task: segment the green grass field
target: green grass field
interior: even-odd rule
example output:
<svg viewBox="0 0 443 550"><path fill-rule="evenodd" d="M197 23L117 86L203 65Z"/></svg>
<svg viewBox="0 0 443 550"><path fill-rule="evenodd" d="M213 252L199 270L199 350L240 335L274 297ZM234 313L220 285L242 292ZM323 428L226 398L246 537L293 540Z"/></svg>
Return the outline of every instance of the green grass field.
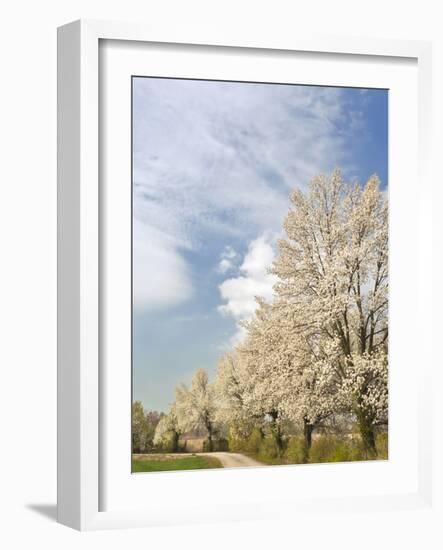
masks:
<svg viewBox="0 0 443 550"><path fill-rule="evenodd" d="M132 473L144 472L167 471L188 470L217 468L221 468L222 466L219 460L214 457L206 457L192 455L187 457L164 459L159 460L154 458L152 459L132 460Z"/></svg>

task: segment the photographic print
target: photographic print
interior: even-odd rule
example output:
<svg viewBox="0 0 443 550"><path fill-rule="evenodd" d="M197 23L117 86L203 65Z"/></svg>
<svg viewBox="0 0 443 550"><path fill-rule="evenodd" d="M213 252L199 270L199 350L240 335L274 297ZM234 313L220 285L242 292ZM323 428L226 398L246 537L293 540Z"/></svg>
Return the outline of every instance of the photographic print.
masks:
<svg viewBox="0 0 443 550"><path fill-rule="evenodd" d="M253 467L388 459L388 90L381 89L344 88L290 84L198 80L141 76L132 78L132 469L133 473L214 468Z"/></svg>

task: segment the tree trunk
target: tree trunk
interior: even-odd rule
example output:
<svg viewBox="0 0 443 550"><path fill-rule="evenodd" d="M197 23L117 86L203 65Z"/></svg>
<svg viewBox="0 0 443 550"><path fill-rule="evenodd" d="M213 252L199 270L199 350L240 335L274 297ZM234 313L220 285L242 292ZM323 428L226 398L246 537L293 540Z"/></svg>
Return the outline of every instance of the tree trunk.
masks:
<svg viewBox="0 0 443 550"><path fill-rule="evenodd" d="M172 445L172 452L178 452L179 444L179 433L177 432L173 432Z"/></svg>
<svg viewBox="0 0 443 550"><path fill-rule="evenodd" d="M275 439L278 451L278 454L280 457L283 451L283 440L280 425L277 423L275 427Z"/></svg>
<svg viewBox="0 0 443 550"><path fill-rule="evenodd" d="M312 434L314 429L314 425L308 422L307 419L304 419L304 431L303 429L304 435L304 455L303 460L306 464L309 460L309 454L312 443Z"/></svg>
<svg viewBox="0 0 443 550"><path fill-rule="evenodd" d="M208 451L211 452L213 451L213 433L212 426L210 423L207 427L208 435Z"/></svg>
<svg viewBox="0 0 443 550"><path fill-rule="evenodd" d="M278 413L274 412L269 414L273 420L271 429L277 448L278 456L281 457L283 450L283 439L281 431L280 423L278 421Z"/></svg>
<svg viewBox="0 0 443 550"><path fill-rule="evenodd" d="M363 411L357 411L357 417L359 428L360 434L364 448L369 458L373 458L377 457L377 452L375 440L375 432L373 424Z"/></svg>

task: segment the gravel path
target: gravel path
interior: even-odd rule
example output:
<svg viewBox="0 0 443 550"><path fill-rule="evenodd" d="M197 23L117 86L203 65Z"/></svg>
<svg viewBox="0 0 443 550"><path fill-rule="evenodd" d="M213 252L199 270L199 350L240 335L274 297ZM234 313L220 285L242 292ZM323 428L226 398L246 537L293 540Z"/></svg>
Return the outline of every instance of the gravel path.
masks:
<svg viewBox="0 0 443 550"><path fill-rule="evenodd" d="M210 453L195 453L202 456L211 456L219 459L221 463L224 468L245 467L261 467L266 465L259 462L245 455L239 453L223 452L214 452Z"/></svg>

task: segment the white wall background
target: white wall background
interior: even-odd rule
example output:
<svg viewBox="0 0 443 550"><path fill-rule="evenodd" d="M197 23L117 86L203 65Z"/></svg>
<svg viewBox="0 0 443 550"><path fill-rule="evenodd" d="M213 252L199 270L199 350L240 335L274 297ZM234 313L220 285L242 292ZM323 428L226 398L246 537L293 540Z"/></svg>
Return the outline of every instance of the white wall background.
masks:
<svg viewBox="0 0 443 550"><path fill-rule="evenodd" d="M434 106L436 158L442 143L443 35L437 1L403 2L335 0L260 2L256 0L164 0L157 2L134 0L63 0L58 2L18 0L3 4L0 37L1 44L0 127L1 151L0 172L0 367L2 376L0 386L1 451L0 456L0 545L6 548L94 548L98 545L108 548L134 547L153 548L276 548L281 547L332 548L330 540L336 538L342 548L439 548L427 519L407 512L387 518L373 518L368 531L367 519L361 516L321 518L321 523L304 519L303 524L284 525L275 523L225 525L80 534L54 523L56 490L56 117L56 27L79 17L167 23L193 28L233 28L238 32L252 26L266 36L308 28L323 33L434 40L434 96L440 100ZM349 540L346 534L346 522L362 524L361 540ZM435 237L442 250L442 234ZM434 432L439 433L443 430L437 425Z"/></svg>

